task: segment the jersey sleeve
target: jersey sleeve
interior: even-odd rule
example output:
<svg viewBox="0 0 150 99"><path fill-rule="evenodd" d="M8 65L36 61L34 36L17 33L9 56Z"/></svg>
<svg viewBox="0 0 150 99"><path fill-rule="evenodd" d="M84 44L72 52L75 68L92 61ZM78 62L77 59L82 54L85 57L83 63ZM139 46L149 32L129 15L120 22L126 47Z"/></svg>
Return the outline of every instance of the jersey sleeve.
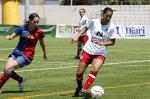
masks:
<svg viewBox="0 0 150 99"><path fill-rule="evenodd" d="M114 39L117 37L117 30L115 25L114 25L111 30L111 37L109 38Z"/></svg>
<svg viewBox="0 0 150 99"><path fill-rule="evenodd" d="M14 32L18 35L21 35L22 34L22 30L23 30L21 26L18 26L14 28Z"/></svg>
<svg viewBox="0 0 150 99"><path fill-rule="evenodd" d="M37 31L39 34L39 39L41 39L45 37L44 33L43 33L42 29L38 29Z"/></svg>

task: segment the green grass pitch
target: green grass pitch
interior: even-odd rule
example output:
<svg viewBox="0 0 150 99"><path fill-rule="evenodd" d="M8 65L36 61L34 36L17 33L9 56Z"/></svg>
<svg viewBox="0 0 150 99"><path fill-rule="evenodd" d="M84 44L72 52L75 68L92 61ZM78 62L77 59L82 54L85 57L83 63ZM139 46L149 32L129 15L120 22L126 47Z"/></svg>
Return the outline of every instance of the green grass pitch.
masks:
<svg viewBox="0 0 150 99"><path fill-rule="evenodd" d="M0 99L83 99L83 97L77 97L79 98L72 97L74 90L76 86L75 77L76 70L78 65L78 60L73 59L76 53L76 45L71 45L71 39L62 39L46 38L45 41L48 59L46 62L43 62L42 57L42 51L39 45L36 47L36 51L34 61L28 66L24 68L17 70L19 74L27 79L25 86L25 92L18 92L18 83L10 78L2 89L3 93L0 95ZM99 72L93 85L99 85L103 87L105 91L105 95L100 99L150 99L150 39L141 39L135 40L127 39L123 39L121 40L117 40L115 46L108 47L108 52L107 57L102 69ZM11 41L8 41L1 37L0 40L0 68L1 74L6 63L7 57L12 51L12 50L16 45L18 40L17 38ZM89 66L86 71L84 77L84 81L87 76L91 67Z"/></svg>

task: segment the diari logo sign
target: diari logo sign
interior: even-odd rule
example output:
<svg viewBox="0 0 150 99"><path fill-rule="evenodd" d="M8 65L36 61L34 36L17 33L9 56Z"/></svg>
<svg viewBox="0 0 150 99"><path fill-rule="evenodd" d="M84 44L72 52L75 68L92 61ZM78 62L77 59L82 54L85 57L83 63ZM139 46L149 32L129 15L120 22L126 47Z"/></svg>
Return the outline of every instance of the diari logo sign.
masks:
<svg viewBox="0 0 150 99"><path fill-rule="evenodd" d="M145 30L145 26L129 26L127 27L126 28L126 37L141 37L146 36Z"/></svg>

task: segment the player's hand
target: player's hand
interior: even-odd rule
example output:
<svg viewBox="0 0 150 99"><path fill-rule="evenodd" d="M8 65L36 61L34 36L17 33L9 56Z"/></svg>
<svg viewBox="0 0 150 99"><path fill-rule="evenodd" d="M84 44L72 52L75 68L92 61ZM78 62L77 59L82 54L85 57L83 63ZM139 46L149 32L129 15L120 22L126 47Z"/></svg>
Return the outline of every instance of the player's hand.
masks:
<svg viewBox="0 0 150 99"><path fill-rule="evenodd" d="M76 43L78 42L78 38L76 37L72 39L71 44Z"/></svg>
<svg viewBox="0 0 150 99"><path fill-rule="evenodd" d="M5 38L8 40L11 40L11 36L9 35L8 34Z"/></svg>
<svg viewBox="0 0 150 99"><path fill-rule="evenodd" d="M103 42L104 41L94 41L95 44L102 46L104 45Z"/></svg>

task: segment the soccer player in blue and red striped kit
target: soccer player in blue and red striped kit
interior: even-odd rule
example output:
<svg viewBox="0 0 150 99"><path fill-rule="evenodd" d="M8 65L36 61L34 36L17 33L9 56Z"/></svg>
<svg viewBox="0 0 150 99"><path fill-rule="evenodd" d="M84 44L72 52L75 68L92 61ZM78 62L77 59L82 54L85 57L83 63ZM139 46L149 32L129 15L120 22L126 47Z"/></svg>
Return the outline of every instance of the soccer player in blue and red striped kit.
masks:
<svg viewBox="0 0 150 99"><path fill-rule="evenodd" d="M5 67L4 68L4 72L0 79L0 90L2 87L9 78L11 78L17 81L19 85L19 91L23 91L24 87L24 83L26 80L26 78L24 78L18 75L14 70L21 68L30 64L32 61L34 57L35 49L35 47L38 41L39 40L41 48L42 48L43 54L43 59L46 60L47 60L46 52L45 48L44 39L43 41L44 35L42 31L38 26L38 25L40 18L38 14L36 13L31 13L29 16L29 20L24 24L26 25L16 27L14 31L11 35L6 36L7 41L8 40L11 40L19 36L19 40L18 44L14 50L13 51L11 55L9 55L9 58Z"/></svg>

